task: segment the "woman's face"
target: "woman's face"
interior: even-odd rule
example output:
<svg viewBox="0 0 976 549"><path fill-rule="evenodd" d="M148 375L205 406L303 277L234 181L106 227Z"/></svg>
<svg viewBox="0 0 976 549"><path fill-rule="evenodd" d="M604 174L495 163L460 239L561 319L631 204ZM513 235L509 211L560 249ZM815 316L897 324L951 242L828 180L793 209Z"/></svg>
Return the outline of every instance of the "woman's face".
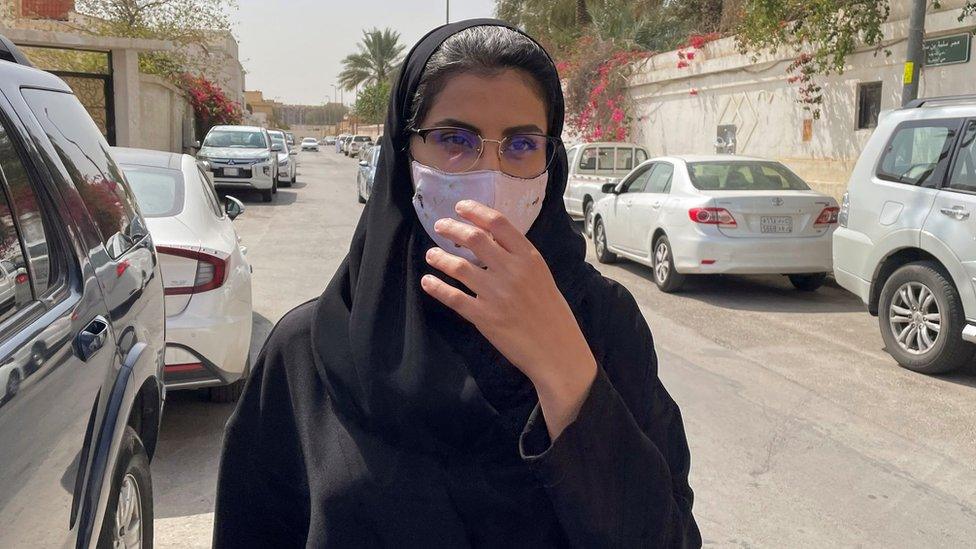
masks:
<svg viewBox="0 0 976 549"><path fill-rule="evenodd" d="M548 119L544 102L529 76L520 71L506 70L494 75L461 74L450 77L434 100L426 116L418 128L449 127L466 129L481 135L484 139L500 141L509 136L528 134L546 134ZM498 155L498 143L486 142L482 154L472 166L463 171L487 170L502 171ZM445 169L437 164L436 149L427 146L417 135L410 140L410 149L412 157L422 164ZM512 143L516 147L527 147L527 142Z"/></svg>

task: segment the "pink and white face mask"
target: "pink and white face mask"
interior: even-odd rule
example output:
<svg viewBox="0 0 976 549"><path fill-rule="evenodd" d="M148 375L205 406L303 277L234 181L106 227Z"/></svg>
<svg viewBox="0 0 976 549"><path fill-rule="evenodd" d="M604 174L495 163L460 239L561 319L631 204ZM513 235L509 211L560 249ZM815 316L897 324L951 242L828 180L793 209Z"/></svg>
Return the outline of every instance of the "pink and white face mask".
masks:
<svg viewBox="0 0 976 549"><path fill-rule="evenodd" d="M436 233L433 228L436 221L443 218L450 218L467 223L456 214L455 205L462 200L473 200L499 211L508 218L522 234L526 234L540 213L545 196L548 179L548 171L532 179L516 178L498 171L484 170L453 174L449 174L412 160L411 169L414 190L413 205L423 227L435 243L444 250L469 260L479 266L483 265L471 251Z"/></svg>

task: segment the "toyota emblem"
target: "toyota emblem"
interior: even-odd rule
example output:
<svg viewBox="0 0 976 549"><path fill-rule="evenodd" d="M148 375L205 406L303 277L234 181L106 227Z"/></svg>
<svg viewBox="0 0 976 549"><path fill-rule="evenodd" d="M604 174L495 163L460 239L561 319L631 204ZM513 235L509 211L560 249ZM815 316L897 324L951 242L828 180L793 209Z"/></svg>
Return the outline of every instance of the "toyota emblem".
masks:
<svg viewBox="0 0 976 549"><path fill-rule="evenodd" d="M782 206L784 202L782 198L778 197L774 197L772 200L773 205L776 206Z"/></svg>

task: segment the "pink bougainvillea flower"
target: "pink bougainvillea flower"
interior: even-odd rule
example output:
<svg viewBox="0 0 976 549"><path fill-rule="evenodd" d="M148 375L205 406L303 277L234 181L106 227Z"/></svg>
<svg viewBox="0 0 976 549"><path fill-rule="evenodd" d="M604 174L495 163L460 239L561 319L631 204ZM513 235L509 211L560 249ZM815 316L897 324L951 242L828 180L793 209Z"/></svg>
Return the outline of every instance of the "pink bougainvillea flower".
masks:
<svg viewBox="0 0 976 549"><path fill-rule="evenodd" d="M697 88L691 88L689 92L689 94L693 96L697 96L699 93L699 92Z"/></svg>
<svg viewBox="0 0 976 549"><path fill-rule="evenodd" d="M685 68L689 66L689 62L688 64L687 61L682 60L677 63L677 68L681 69Z"/></svg>

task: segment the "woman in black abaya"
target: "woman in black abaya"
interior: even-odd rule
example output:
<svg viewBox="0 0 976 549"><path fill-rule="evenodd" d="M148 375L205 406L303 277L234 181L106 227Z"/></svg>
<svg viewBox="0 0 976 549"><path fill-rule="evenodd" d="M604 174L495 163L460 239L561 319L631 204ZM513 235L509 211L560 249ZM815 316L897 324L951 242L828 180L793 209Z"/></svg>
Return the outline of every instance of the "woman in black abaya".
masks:
<svg viewBox="0 0 976 549"><path fill-rule="evenodd" d="M438 27L410 51L392 93L373 192L353 237L349 254L320 298L297 307L278 323L261 353L226 432L218 486L214 543L216 547L563 547L677 547L701 545L688 480L690 458L679 410L660 382L651 334L633 298L622 286L601 276L584 261L584 242L573 227L561 201L567 178L567 159L562 143L563 101L554 65L541 47L520 32L496 20L474 20Z"/></svg>

